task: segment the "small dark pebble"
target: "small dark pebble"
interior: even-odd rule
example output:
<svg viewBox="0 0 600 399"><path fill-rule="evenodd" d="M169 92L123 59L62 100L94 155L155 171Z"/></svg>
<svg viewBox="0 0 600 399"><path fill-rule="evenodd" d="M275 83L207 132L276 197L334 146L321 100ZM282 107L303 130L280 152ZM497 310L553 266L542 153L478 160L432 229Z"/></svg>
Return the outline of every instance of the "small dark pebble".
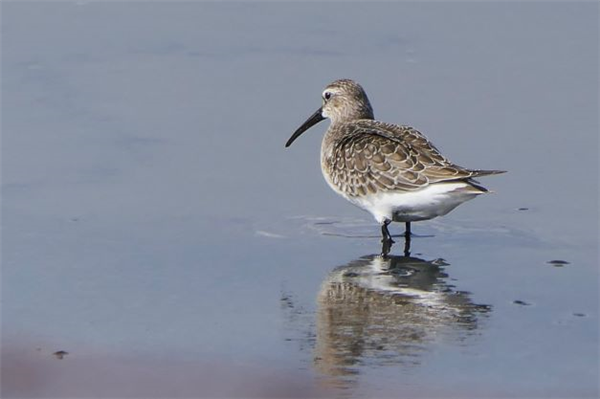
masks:
<svg viewBox="0 0 600 399"><path fill-rule="evenodd" d="M525 306L529 306L530 304L524 301L520 300L516 300L514 301L513 302L513 303L518 305Z"/></svg>
<svg viewBox="0 0 600 399"><path fill-rule="evenodd" d="M547 263L552 265L555 267L562 267L565 265L567 265L571 263L563 260L552 260L547 262Z"/></svg>
<svg viewBox="0 0 600 399"><path fill-rule="evenodd" d="M62 350L54 353L52 354L58 359L63 359L66 355L70 354L67 352Z"/></svg>

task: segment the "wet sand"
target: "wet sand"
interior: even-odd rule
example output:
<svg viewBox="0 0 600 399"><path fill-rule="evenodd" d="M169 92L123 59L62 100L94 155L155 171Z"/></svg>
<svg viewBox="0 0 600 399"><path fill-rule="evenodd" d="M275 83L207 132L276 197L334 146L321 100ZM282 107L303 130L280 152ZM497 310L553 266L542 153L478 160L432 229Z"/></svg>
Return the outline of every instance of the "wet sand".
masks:
<svg viewBox="0 0 600 399"><path fill-rule="evenodd" d="M594 3L322 3L306 3L84 2L2 3L2 256L1 397L514 397L598 397L598 335L598 5ZM308 132L288 150L284 141L318 104L322 86L337 78L356 78L368 92L378 119L421 129L452 161L469 168L509 170L505 175L481 179L495 193L468 202L444 218L415 224L410 257L403 257L402 242L395 244L389 258L380 258L379 226L367 215L330 192L319 171L319 147L325 124ZM391 233L400 235L403 226L393 223Z"/></svg>

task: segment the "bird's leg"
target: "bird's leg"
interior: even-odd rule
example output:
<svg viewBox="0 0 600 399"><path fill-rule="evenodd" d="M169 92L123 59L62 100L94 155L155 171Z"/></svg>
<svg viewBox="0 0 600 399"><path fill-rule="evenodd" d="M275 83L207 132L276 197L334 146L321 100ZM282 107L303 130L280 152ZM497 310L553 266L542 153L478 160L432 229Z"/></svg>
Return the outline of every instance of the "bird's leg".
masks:
<svg viewBox="0 0 600 399"><path fill-rule="evenodd" d="M406 257L410 256L410 252L411 236L412 235L411 230L411 226L410 222L406 222L405 225L406 227L404 235L405 239L404 254Z"/></svg>
<svg viewBox="0 0 600 399"><path fill-rule="evenodd" d="M393 241L391 240L382 240L382 244L381 257L386 258L391 250L393 243Z"/></svg>
<svg viewBox="0 0 600 399"><path fill-rule="evenodd" d="M389 232L388 227L388 226L391 222L391 220L386 220L382 223L381 227L382 237L382 241L383 243L387 242L391 244L391 243L395 243L394 242Z"/></svg>
<svg viewBox="0 0 600 399"><path fill-rule="evenodd" d="M404 252L404 256L408 257L410 256L410 252L411 238L410 234L406 234L408 235L405 235L405 241Z"/></svg>

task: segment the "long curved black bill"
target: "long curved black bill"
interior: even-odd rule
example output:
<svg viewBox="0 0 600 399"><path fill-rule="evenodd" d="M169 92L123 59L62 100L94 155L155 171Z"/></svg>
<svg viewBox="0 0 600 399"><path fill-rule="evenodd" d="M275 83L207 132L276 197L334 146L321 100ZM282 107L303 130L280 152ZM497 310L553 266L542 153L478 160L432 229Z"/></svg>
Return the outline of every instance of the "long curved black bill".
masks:
<svg viewBox="0 0 600 399"><path fill-rule="evenodd" d="M299 136L311 127L325 119L322 115L322 108L320 108L306 120L293 134L289 139L285 145L286 148L290 146Z"/></svg>

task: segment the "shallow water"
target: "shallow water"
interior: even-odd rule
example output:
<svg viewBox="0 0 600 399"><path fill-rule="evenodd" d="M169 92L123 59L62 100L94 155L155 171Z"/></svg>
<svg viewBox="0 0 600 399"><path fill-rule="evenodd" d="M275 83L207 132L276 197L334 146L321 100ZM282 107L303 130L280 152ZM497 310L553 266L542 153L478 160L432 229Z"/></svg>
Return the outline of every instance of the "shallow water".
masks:
<svg viewBox="0 0 600 399"><path fill-rule="evenodd" d="M2 397L321 397L598 397L598 349L598 5L593 3L322 3L110 3L80 2L2 3ZM415 224L410 258L402 256L402 242L396 243L389 258L380 258L379 228L368 215L335 196L322 180L317 156L325 122L312 129L287 150L282 146L298 125L319 106L321 89L331 80L343 77L355 78L366 88L379 120L412 125L427 134L450 159L466 167L509 170L507 174L481 180L494 194L473 200L440 219ZM392 232L400 235L403 226L392 225Z"/></svg>

